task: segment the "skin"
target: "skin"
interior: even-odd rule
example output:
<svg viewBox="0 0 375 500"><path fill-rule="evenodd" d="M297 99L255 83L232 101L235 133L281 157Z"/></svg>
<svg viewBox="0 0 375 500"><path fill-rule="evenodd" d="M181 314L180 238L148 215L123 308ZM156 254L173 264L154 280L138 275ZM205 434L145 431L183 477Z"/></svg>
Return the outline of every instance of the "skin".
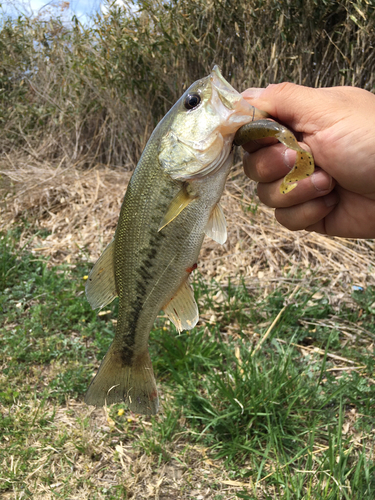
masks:
<svg viewBox="0 0 375 500"><path fill-rule="evenodd" d="M367 91L352 87L342 87L314 89L289 83L282 83L262 89L248 89L242 94L250 104L268 113L277 121L282 123L295 132L301 146L312 153L317 169L311 177L300 181L294 190L284 195L280 193L280 186L283 178L293 166L296 153L273 139L263 139L245 144L244 169L247 176L258 183L258 196L262 202L275 209L276 219L290 230L306 230L331 235L352 238L375 238L375 95Z"/></svg>

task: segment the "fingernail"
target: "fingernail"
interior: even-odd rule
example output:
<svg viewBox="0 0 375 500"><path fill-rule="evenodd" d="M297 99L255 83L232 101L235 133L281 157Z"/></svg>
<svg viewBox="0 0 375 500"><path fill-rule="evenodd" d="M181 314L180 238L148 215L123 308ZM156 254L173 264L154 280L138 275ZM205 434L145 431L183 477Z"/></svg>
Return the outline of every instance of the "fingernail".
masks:
<svg viewBox="0 0 375 500"><path fill-rule="evenodd" d="M283 154L284 162L285 165L290 169L292 169L295 163L296 159L296 151L292 150L293 149L286 148Z"/></svg>
<svg viewBox="0 0 375 500"><path fill-rule="evenodd" d="M241 93L245 99L246 98L254 99L259 98L264 91L266 89L260 88L250 88Z"/></svg>
<svg viewBox="0 0 375 500"><path fill-rule="evenodd" d="M312 182L317 191L325 191L330 189L332 185L332 178L325 172L321 170L316 170L311 177Z"/></svg>
<svg viewBox="0 0 375 500"><path fill-rule="evenodd" d="M331 207L335 205L339 202L339 197L336 192L331 192L331 193L323 197L325 203L327 207Z"/></svg>

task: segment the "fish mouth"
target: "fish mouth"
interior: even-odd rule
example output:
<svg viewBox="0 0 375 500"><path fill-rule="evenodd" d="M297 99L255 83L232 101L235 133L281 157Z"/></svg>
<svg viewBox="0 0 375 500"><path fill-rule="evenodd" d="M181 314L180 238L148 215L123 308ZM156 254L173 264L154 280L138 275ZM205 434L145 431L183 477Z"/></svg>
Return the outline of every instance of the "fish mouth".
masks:
<svg viewBox="0 0 375 500"><path fill-rule="evenodd" d="M216 91L223 105L229 110L233 112L238 120L239 115L246 116L248 117L244 119L244 123L269 117L268 113L258 109L253 106L244 99L240 93L235 90L223 76L218 66L215 65L210 75L211 82Z"/></svg>
<svg viewBox="0 0 375 500"><path fill-rule="evenodd" d="M214 87L219 95L220 99L226 108L230 110L235 110L240 100L241 102L242 97L229 83L223 76L218 66L215 65L210 75L211 82Z"/></svg>
<svg viewBox="0 0 375 500"><path fill-rule="evenodd" d="M243 96L232 87L222 75L219 68L215 66L209 76L193 84L194 92L203 93L202 106L195 108L202 111L194 124L194 120L190 120L192 127L192 133L184 133L184 129L178 126L167 133L163 140L163 148L159 155L159 159L164 169L173 179L184 180L198 179L217 172L225 163L230 154L235 134L240 127L258 118L256 108L246 101ZM187 117L194 117L195 110L190 114L186 114ZM197 134L196 130L198 123L200 126ZM182 98L186 98L186 93Z"/></svg>
<svg viewBox="0 0 375 500"><path fill-rule="evenodd" d="M218 66L215 65L209 77L211 82L212 92L211 102L218 114L224 118L217 130L225 137L234 135L241 126L254 120L257 110L250 103L246 101L240 93L234 89L226 79L222 75Z"/></svg>

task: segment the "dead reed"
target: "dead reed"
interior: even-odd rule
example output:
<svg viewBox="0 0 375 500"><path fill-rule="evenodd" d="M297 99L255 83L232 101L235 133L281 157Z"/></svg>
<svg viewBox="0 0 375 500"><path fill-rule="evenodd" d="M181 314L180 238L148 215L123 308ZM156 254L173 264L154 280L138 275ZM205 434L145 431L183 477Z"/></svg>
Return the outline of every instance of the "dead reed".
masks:
<svg viewBox="0 0 375 500"><path fill-rule="evenodd" d="M234 282L244 279L248 287L256 289L261 286L267 294L277 287L299 282L306 285L313 280L322 280L326 283L325 290L329 290L331 302L350 296L352 284L363 286L373 285L375 281L373 274L375 263L372 241L349 240L300 231L293 233L275 222L272 209L258 204L254 185L243 174L239 163L235 168L227 184L222 202L228 225L228 240L222 247L206 237L198 267L205 278L224 283L230 278ZM19 163L17 169L4 172L8 180L3 190L9 193L3 197L0 230L4 230L15 224L24 226L20 246L27 245L33 252L49 256L52 262L84 260L95 261L113 236L130 173L119 170L98 168L84 171L71 167L25 164Z"/></svg>
<svg viewBox="0 0 375 500"><path fill-rule="evenodd" d="M153 128L188 85L209 72L214 64L218 64L227 78L239 90L285 80L312 86L354 85L373 90L375 86L375 57L373 48L375 40L375 8L373 2L341 0L320 2L309 1L237 0L177 0L173 2L142 1L124 1L123 9L113 2L106 13L98 13L90 26L83 26L76 20L69 25L62 21L57 10L56 17L7 19L0 22L0 164L7 168L11 167L11 158L22 151L30 160L92 168L99 165L133 169Z"/></svg>

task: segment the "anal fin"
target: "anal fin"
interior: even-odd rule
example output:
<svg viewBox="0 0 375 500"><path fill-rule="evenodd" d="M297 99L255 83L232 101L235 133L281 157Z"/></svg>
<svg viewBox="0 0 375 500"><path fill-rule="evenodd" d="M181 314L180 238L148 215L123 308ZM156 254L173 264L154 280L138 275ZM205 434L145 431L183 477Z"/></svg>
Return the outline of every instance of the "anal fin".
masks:
<svg viewBox="0 0 375 500"><path fill-rule="evenodd" d="M162 220L158 231L162 230L166 226L178 216L196 197L190 195L187 191L185 187L182 187L170 204L167 211Z"/></svg>
<svg viewBox="0 0 375 500"><path fill-rule="evenodd" d="M178 290L176 294L169 303L165 305L163 309L168 318L172 321L179 332L192 329L197 323L199 319L199 314L198 307L195 300L193 290L187 281L185 281Z"/></svg>
<svg viewBox="0 0 375 500"><path fill-rule="evenodd" d="M88 277L85 290L86 292L86 296L92 308L92 309L101 308L110 303L117 295L114 270L114 239L106 248L95 264Z"/></svg>
<svg viewBox="0 0 375 500"><path fill-rule="evenodd" d="M220 244L224 244L227 239L227 229L225 217L222 208L218 202L212 211L211 215L208 222L205 230L205 234Z"/></svg>

